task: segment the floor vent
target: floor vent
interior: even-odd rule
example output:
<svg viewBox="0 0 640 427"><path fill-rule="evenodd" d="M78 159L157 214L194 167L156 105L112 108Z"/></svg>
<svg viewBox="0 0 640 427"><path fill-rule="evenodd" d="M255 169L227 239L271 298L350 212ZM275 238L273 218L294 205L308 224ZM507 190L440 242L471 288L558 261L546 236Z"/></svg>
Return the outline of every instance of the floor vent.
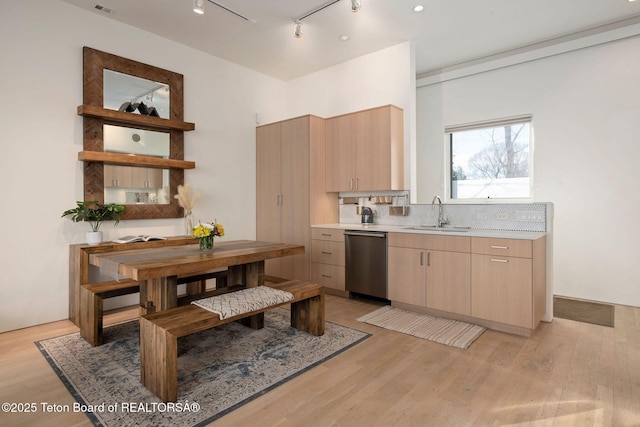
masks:
<svg viewBox="0 0 640 427"><path fill-rule="evenodd" d="M614 327L615 313L615 306L610 304L598 302L575 299L557 296L554 296L554 317L562 318L572 320L600 325L610 327Z"/></svg>

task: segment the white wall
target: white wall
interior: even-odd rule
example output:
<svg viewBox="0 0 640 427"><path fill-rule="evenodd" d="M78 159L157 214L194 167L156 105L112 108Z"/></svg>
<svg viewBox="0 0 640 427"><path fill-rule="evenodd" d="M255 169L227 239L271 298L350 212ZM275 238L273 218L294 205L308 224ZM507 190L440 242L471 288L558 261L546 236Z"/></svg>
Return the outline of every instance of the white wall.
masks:
<svg viewBox="0 0 640 427"><path fill-rule="evenodd" d="M7 1L0 4L0 94L0 127L2 131L2 154L0 158L0 180L3 184L0 224L3 248L0 264L2 275L0 282L0 332L68 318L68 244L84 242L88 226L60 218L61 213L83 197L82 163L77 160L77 153L82 150L82 117L76 115L76 107L82 103L82 49L84 45L184 74L186 120L196 123L196 131L185 133L185 159L196 161L197 169L185 172L186 181L202 191L202 198L194 210L195 219L209 220L215 217L226 226L228 239L255 238L255 112L260 111L267 117L281 117L286 110L282 94L287 86L280 81L59 1L48 0ZM137 233L181 234L184 226L181 219L123 221L115 230L109 225L102 226L106 239Z"/></svg>
<svg viewBox="0 0 640 427"><path fill-rule="evenodd" d="M410 149L415 143L415 128L413 119L415 115L415 72L412 60L412 45L406 42L290 81L287 85L287 117L294 117L306 114L313 114L323 117L329 117L389 104L396 105L404 110L405 170L405 188L410 188L409 174L410 158Z"/></svg>
<svg viewBox="0 0 640 427"><path fill-rule="evenodd" d="M217 218L225 227L228 239L255 238L255 136L256 112L262 124L305 114L330 116L386 104L395 104L405 109L405 122L410 117L415 96L407 43L286 83L56 0L30 0L22 2L1 2L0 7L0 94L0 125L3 131L2 154L0 158L0 180L5 183L0 218L0 230L5 248L0 266L3 276L0 282L0 332L68 318L68 244L85 242L86 225L59 218L61 213L83 197L82 163L75 159L82 148L82 117L76 115L76 107L82 103L82 47L86 46L181 73L184 77L185 120L196 123L196 131L185 133L185 158L196 162L196 169L185 171L185 180L203 193L194 211L195 220ZM122 221L118 228L103 226L106 240L140 232L174 236L183 232L182 219ZM413 132L407 128L408 140Z"/></svg>
<svg viewBox="0 0 640 427"><path fill-rule="evenodd" d="M640 37L634 37L510 67L419 88L417 92L418 154L427 162L418 170L421 192L426 195L443 194L443 126L529 113L533 113L535 202L554 202L554 294L635 306L640 306L640 265L637 261L637 243L640 239L638 183L639 179L640 149L637 126L640 119L640 102L637 79L640 74Z"/></svg>

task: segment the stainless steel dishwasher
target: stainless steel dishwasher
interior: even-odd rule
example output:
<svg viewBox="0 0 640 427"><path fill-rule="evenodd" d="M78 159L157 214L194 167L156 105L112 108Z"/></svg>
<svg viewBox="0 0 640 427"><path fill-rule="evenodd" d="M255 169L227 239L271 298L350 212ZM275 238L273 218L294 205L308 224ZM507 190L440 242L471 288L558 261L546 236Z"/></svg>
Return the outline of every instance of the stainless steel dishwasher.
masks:
<svg viewBox="0 0 640 427"><path fill-rule="evenodd" d="M387 232L345 230L345 287L348 292L387 299Z"/></svg>

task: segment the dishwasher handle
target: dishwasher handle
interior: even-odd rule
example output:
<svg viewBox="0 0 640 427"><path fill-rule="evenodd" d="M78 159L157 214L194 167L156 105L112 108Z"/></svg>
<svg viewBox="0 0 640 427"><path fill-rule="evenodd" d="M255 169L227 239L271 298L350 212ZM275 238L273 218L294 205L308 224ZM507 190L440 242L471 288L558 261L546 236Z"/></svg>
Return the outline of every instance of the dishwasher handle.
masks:
<svg viewBox="0 0 640 427"><path fill-rule="evenodd" d="M352 231L348 230L343 233L346 235L360 236L369 237L373 237L386 238L386 233L382 232L364 232Z"/></svg>

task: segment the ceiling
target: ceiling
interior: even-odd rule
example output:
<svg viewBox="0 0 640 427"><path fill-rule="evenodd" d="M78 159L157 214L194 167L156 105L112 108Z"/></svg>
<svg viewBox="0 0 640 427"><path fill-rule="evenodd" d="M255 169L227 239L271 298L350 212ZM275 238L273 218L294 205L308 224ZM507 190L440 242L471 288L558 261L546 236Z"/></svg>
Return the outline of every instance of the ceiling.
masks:
<svg viewBox="0 0 640 427"><path fill-rule="evenodd" d="M222 7L205 0L205 15L199 15L192 12L193 0L61 0L109 18L122 22L285 81L293 79L348 60L410 40L414 42L416 55L416 72L418 76L430 72L603 25L640 17L640 1L618 0L361 0L361 10L355 14L350 11L351 0L340 0L302 19L303 37L294 38L294 20L330 2L326 0L214 0ZM417 4L422 4L425 10L416 14L412 9ZM111 13L95 9L97 4L109 9ZM340 41L341 35L349 35L349 41Z"/></svg>

